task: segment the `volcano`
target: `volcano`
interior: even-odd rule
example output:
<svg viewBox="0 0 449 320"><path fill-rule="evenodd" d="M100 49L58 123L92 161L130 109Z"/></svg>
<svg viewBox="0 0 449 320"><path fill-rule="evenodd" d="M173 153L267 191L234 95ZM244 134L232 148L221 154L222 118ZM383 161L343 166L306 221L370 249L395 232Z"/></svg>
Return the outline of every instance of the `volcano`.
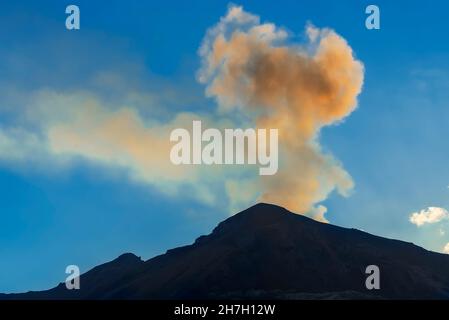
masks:
<svg viewBox="0 0 449 320"><path fill-rule="evenodd" d="M449 255L428 251L411 243L379 237L354 229L349 229L318 222L303 216L292 213L278 206L261 203L240 212L220 223L211 234L199 237L193 244L169 250L164 254L145 261L129 252L112 261L96 267L80 276L80 290L68 290L64 283L45 291L0 295L0 299L445 299L449 298ZM365 272L368 265L377 265L380 271L380 289L368 290L364 284L368 276Z"/></svg>

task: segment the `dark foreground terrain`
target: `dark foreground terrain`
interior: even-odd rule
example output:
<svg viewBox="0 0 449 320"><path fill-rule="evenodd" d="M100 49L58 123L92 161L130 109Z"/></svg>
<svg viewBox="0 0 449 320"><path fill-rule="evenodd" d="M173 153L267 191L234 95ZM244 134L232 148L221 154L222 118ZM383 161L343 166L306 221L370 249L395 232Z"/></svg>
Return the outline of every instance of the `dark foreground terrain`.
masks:
<svg viewBox="0 0 449 320"><path fill-rule="evenodd" d="M258 204L229 218L218 225L210 235L199 237L194 244L170 250L164 254L145 261L130 253L125 254L112 261L96 267L81 275L81 290L67 290L63 282L51 290L18 294L0 295L0 299L218 299L226 298L277 299L363 299L367 298L398 299L449 299L449 255L431 252L410 243L378 237L361 231L324 224L290 212L280 207L267 204ZM381 290L367 290L365 286L365 270L368 265L376 265L380 267Z"/></svg>

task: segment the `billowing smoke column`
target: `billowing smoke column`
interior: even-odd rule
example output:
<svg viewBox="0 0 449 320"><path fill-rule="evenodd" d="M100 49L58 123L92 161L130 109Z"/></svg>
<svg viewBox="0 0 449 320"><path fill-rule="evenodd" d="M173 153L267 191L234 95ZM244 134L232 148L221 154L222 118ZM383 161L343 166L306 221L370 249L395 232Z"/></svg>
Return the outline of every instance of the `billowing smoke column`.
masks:
<svg viewBox="0 0 449 320"><path fill-rule="evenodd" d="M353 188L353 182L350 176L338 162L331 155L323 153L318 140L319 132L322 127L338 123L352 112L357 104L357 96L362 89L364 71L362 63L354 58L352 50L345 40L333 31L328 29L318 29L312 26L307 27L307 42L302 45L288 45L288 33L272 24L261 24L258 16L247 13L240 7L232 6L216 26L208 31L200 51L202 59L202 67L199 73L199 81L207 85L207 94L216 98L222 111L239 111L251 116L259 128L279 128L280 167L277 175L261 177L262 200L284 206L294 211L312 216L318 220L326 221L324 215L326 208L317 204L322 201L335 189L344 196Z"/></svg>

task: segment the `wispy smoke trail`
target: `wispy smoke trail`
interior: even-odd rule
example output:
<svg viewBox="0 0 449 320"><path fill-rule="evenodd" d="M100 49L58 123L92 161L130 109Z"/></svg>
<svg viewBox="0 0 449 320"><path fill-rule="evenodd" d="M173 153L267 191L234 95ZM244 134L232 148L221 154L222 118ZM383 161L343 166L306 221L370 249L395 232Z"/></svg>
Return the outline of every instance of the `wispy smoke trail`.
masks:
<svg viewBox="0 0 449 320"><path fill-rule="evenodd" d="M22 163L28 167L34 162L49 168L65 167L73 159L84 158L115 170L119 167L125 169L131 179L151 186L163 193L177 198L187 196L207 205L226 208L233 213L254 203L257 199L285 206L293 211L325 221L326 208L320 204L334 189L346 196L353 186L352 178L332 156L322 151L318 140L320 128L339 122L354 110L363 82L363 66L354 57L351 49L344 39L331 30L307 27L305 44L292 45L287 31L270 24L262 24L257 16L247 13L240 7L232 6L216 26L209 30L200 49L202 67L198 74L200 82L206 84L208 96L215 97L218 103L217 110L194 112L180 108L164 108L165 117L157 117L160 107L158 96L165 97L171 94L136 92L127 82L113 76L101 77L99 89L73 90L59 90L52 88L18 94L15 100L26 101L16 122L7 127L0 126L0 163ZM175 166L170 161L170 131L175 128L190 128L193 120L201 120L207 127L224 128L247 128L252 126L279 129L279 170L274 176L259 176L252 166ZM185 104L184 100L176 98L179 104ZM183 88L177 88L183 97Z"/></svg>

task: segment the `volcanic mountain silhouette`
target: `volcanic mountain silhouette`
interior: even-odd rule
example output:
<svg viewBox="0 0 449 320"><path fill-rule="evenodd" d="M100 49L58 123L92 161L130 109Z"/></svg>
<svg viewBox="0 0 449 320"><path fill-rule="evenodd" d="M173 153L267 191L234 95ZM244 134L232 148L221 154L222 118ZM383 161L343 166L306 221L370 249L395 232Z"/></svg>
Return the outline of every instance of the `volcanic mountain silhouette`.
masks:
<svg viewBox="0 0 449 320"><path fill-rule="evenodd" d="M164 254L145 261L130 253L125 254L112 261L96 267L80 276L81 288L77 290L67 290L63 282L51 290L18 294L0 295L0 299L219 299L223 298L280 299L335 299L354 298L413 299L417 298L432 299L449 299L449 256L429 251L406 242L379 237L360 231L318 222L303 216L294 214L281 207L261 203L239 213L220 223L210 235L200 237L191 245L169 250ZM364 283L368 276L365 272L367 265L377 265L380 270L380 290L368 290Z"/></svg>

